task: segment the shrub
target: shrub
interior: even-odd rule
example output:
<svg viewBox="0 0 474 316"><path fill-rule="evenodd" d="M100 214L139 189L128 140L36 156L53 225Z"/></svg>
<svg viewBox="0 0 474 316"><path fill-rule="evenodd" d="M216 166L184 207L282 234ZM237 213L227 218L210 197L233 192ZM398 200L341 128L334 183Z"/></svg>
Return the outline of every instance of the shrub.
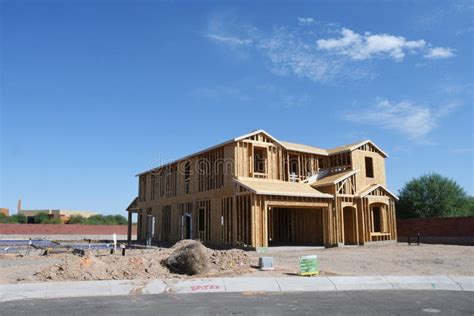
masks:
<svg viewBox="0 0 474 316"><path fill-rule="evenodd" d="M20 223L24 224L27 223L27 217L25 215L21 214L15 214L9 217L11 218L13 223Z"/></svg>
<svg viewBox="0 0 474 316"><path fill-rule="evenodd" d="M25 216L21 214L16 214L9 216L7 216L2 213L1 215L0 213L0 223L26 223L27 221L26 216Z"/></svg>
<svg viewBox="0 0 474 316"><path fill-rule="evenodd" d="M58 218L52 218L49 213L41 212L34 216L34 223L39 224L61 224L61 220Z"/></svg>
<svg viewBox="0 0 474 316"><path fill-rule="evenodd" d="M0 223L11 223L13 222L11 217L9 216L4 215L6 214L0 213Z"/></svg>
<svg viewBox="0 0 474 316"><path fill-rule="evenodd" d="M67 223L70 224L83 224L86 219L81 215L71 215L69 218Z"/></svg>
<svg viewBox="0 0 474 316"><path fill-rule="evenodd" d="M115 216L115 220L118 226L119 225L126 225L128 222L127 218L123 217L125 216L119 215L115 215L114 218Z"/></svg>
<svg viewBox="0 0 474 316"><path fill-rule="evenodd" d="M123 225L127 224L127 220L124 216L120 215L106 215L106 216L98 214L99 215L93 215L88 218L86 218L80 215L74 215L69 218L68 224L75 224L96 225Z"/></svg>

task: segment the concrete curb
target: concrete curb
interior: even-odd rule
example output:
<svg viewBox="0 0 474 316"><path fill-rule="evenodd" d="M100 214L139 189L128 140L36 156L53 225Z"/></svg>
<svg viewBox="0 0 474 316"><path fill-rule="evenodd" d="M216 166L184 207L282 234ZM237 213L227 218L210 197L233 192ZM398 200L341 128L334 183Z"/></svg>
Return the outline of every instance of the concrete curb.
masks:
<svg viewBox="0 0 474 316"><path fill-rule="evenodd" d="M208 278L180 280L176 279L143 281L127 280L86 281L7 284L0 285L0 302L13 301L27 299L43 299L100 296L107 296L153 294L173 293L182 294L186 293L247 292L301 292L379 290L437 290L460 291L474 291L474 277L469 276L339 276L337 277L283 277L275 278L271 277L251 278Z"/></svg>

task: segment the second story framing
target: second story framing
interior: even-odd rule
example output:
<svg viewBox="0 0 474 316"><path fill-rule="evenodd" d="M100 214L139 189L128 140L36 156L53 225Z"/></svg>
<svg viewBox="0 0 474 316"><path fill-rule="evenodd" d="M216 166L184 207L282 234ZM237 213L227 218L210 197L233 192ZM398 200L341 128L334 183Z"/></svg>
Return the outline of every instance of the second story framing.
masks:
<svg viewBox="0 0 474 316"><path fill-rule="evenodd" d="M236 179L250 178L263 180L291 182L314 183L318 185L319 180L323 179L327 181L332 177L342 176L346 173L351 173L343 184L338 184L341 193L354 194L370 185L379 184L386 185L384 160L388 155L372 142L368 140L328 150L311 146L280 141L261 129L257 131L241 136L199 152L139 174L139 202L152 202L158 200L166 200L187 197L197 197L211 191L232 192Z"/></svg>

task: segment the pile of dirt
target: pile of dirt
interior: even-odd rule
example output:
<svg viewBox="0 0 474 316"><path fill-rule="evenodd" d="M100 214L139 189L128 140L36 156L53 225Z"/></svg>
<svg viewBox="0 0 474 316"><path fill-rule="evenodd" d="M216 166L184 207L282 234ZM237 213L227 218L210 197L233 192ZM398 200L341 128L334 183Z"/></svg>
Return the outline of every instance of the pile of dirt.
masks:
<svg viewBox="0 0 474 316"><path fill-rule="evenodd" d="M189 240L184 240L177 243L172 248L140 250L127 250L127 256L115 255L96 255L86 252L86 256L81 257L70 253L50 255L49 257L54 257L54 263L42 266L28 276L23 277L20 281L55 281L80 280L140 279L147 279L176 277L181 278L193 275L198 275L203 277L212 276L237 275L251 271L250 263L251 259L247 252L238 249L226 250L212 250L195 241Z"/></svg>
<svg viewBox="0 0 474 316"><path fill-rule="evenodd" d="M56 281L67 280L98 280L121 279L147 279L167 276L168 272L159 262L162 254L149 254L122 257L121 255L98 256L86 256L82 257L70 254L62 255L61 262L40 270L33 275L35 279L45 281L52 280Z"/></svg>
<svg viewBox="0 0 474 316"><path fill-rule="evenodd" d="M191 241L193 242L183 243L176 247L173 247L173 251L167 258L162 261L162 264L169 268L171 272L182 274L191 275L202 274L208 272L209 266L208 249L203 246L200 242L196 241Z"/></svg>
<svg viewBox="0 0 474 316"><path fill-rule="evenodd" d="M210 252L210 263L216 268L220 271L232 270L231 271L248 269L250 266L251 257L246 252L239 249L231 249L229 250L223 250L219 251L215 250Z"/></svg>

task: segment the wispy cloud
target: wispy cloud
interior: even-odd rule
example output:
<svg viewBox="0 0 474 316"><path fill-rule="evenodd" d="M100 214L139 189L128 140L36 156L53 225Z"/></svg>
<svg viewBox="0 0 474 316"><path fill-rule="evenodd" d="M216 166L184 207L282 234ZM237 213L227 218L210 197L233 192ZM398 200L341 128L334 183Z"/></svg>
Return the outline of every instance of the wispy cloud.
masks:
<svg viewBox="0 0 474 316"><path fill-rule="evenodd" d="M204 100L207 102L221 105L232 100L237 101L241 104L245 104L252 106L257 105L274 109L290 109L303 108L311 105L313 101L309 95L304 93L294 95L284 88L278 87L270 83L260 84L256 83L252 80L241 80L241 81L225 84L208 87L200 87L193 89L190 93L193 97Z"/></svg>
<svg viewBox="0 0 474 316"><path fill-rule="evenodd" d="M306 78L316 81L324 81L331 78L337 73L341 72L342 62L339 60L330 60L321 55L317 54L314 47L310 45L296 33L284 28L276 28L272 34L260 39L256 48L263 56L267 58L268 64L271 70L278 75L296 75L297 77Z"/></svg>
<svg viewBox="0 0 474 316"><path fill-rule="evenodd" d="M226 44L235 46L244 45L249 45L253 42L252 41L251 39L243 39L236 37L229 36L225 36L214 34L207 34L206 36L210 39L214 41L219 42Z"/></svg>
<svg viewBox="0 0 474 316"><path fill-rule="evenodd" d="M375 34L373 35L369 33L359 34L347 28L344 28L340 30L341 36L337 38L321 39L317 40L317 45L319 49L328 51L347 56L354 60L364 60L378 56L387 56L398 61L402 60L409 51L414 52L425 47L426 43L424 40L407 41L404 37L385 34Z"/></svg>
<svg viewBox="0 0 474 316"><path fill-rule="evenodd" d="M338 78L358 79L373 76L371 68L373 64L366 61L378 58L383 58L399 62L403 61L408 54L420 56L431 59L437 59L453 57L453 49L436 47L422 39L409 40L402 36L389 34L372 34L368 32L361 34L347 28L339 28L335 31L340 35L328 38L328 34L334 34L334 24L326 24L322 25L310 17L297 17L298 26L275 26L271 32L265 32L252 25L239 23L232 19L217 15L212 17L204 36L212 41L226 45L238 54L257 54L263 57L268 68L277 75L286 76L292 75L318 82L323 82Z"/></svg>
<svg viewBox="0 0 474 316"><path fill-rule="evenodd" d="M454 148L450 149L450 152L457 154L470 154L474 153L474 148L470 147L463 147L461 148Z"/></svg>
<svg viewBox="0 0 474 316"><path fill-rule="evenodd" d="M454 50L450 48L438 47L433 47L435 48L430 48L428 51L425 55L426 58L431 59L442 59L449 58L454 56Z"/></svg>
<svg viewBox="0 0 474 316"><path fill-rule="evenodd" d="M195 97L217 101L227 100L230 98L245 102L251 99L246 92L242 91L242 89L232 86L220 85L222 86L206 87L202 87L196 88L191 91L191 95Z"/></svg>
<svg viewBox="0 0 474 316"><path fill-rule="evenodd" d="M299 25L306 26L312 25L316 23L316 20L310 17L299 17L297 18Z"/></svg>
<svg viewBox="0 0 474 316"><path fill-rule="evenodd" d="M437 126L440 119L451 113L454 109L458 107L458 104L452 103L435 108L425 105L416 103L410 100L403 100L399 102L395 102L385 99L377 99L374 105L348 113L343 116L344 119L358 124L375 126L382 129L393 130L408 137L413 140L423 140Z"/></svg>

